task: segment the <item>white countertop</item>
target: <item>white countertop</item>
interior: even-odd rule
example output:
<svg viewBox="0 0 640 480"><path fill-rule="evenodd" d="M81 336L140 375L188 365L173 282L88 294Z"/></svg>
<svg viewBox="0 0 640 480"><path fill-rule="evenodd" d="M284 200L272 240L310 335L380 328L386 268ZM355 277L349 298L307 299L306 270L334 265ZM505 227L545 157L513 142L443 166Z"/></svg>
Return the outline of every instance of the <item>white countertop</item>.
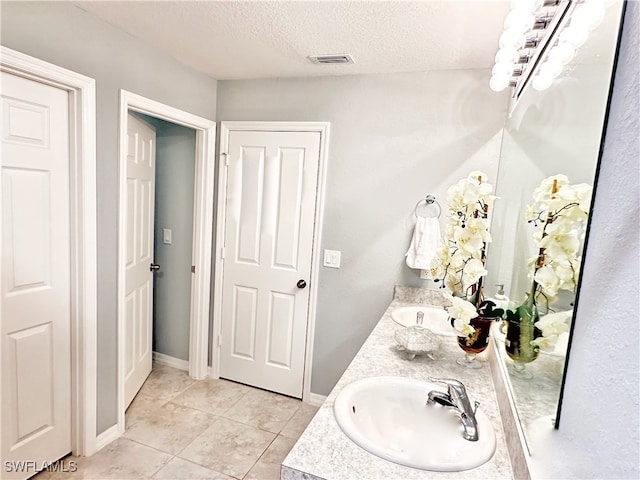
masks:
<svg viewBox="0 0 640 480"><path fill-rule="evenodd" d="M477 358L485 363L482 369L468 369L454 363L463 353L454 338L444 338L435 360L424 357L417 357L411 361L407 360L407 356L395 348L394 333L400 326L391 319L390 313L394 308L413 305L442 305L443 300L440 291L397 286L395 297L383 316L298 441L282 464L282 480L307 479L345 480L350 479L446 479L513 478L511 464L508 454L486 351ZM369 453L350 440L336 423L333 412L334 399L344 386L362 378L384 375L393 375L425 380L429 377L456 378L464 383L471 401L479 401L481 410L488 416L495 430L497 443L496 453L490 461L475 469L459 472L436 472L414 469L386 461Z"/></svg>

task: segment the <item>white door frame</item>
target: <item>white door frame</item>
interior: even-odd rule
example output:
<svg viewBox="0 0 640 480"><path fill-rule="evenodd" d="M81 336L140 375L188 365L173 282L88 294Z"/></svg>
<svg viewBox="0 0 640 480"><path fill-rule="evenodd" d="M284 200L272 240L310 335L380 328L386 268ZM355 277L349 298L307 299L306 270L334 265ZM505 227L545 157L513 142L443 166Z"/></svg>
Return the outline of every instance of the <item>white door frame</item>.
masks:
<svg viewBox="0 0 640 480"><path fill-rule="evenodd" d="M317 301L318 281L321 255L320 250L320 242L322 237L323 215L325 195L325 186L330 128L330 122L271 122L227 121L221 122L220 139L220 157L218 177L216 232L216 253L214 261L215 278L214 282L212 344L214 351L212 355L212 368L209 375L213 378L219 378L220 334L222 319L222 284L224 272L223 250L225 234L227 167L229 136L230 131L259 131L276 132L280 131L299 132L316 132L320 134L320 147L317 184L317 195L315 203L315 218L312 251L310 284L303 382L303 402L311 402L311 378Z"/></svg>
<svg viewBox="0 0 640 480"><path fill-rule="evenodd" d="M118 433L123 433L125 429L125 407L124 392L125 372L124 343L125 295L126 232L126 158L127 116L129 111L139 112L196 130L196 147L194 197L194 222L192 261L196 272L192 275L189 347L189 375L194 378L203 378L207 375L208 355L208 340L210 295L214 189L215 147L215 122L124 90L120 90L119 147L119 214L118 259L117 323L118 366L117 370L118 386Z"/></svg>
<svg viewBox="0 0 640 480"><path fill-rule="evenodd" d="M95 80L85 76L29 56L0 45L0 69L5 72L65 90L69 94L70 168L71 310L71 390L72 452L77 455L91 456L96 450L97 318L97 259L96 236L96 156L95 133L96 129L95 98Z"/></svg>

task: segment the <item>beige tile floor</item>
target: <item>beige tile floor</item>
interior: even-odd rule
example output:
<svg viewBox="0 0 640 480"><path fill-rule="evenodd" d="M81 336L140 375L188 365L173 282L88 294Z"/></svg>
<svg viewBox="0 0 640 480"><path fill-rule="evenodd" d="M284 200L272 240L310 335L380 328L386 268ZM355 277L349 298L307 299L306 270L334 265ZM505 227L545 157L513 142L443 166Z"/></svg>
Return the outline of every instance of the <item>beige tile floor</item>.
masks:
<svg viewBox="0 0 640 480"><path fill-rule="evenodd" d="M152 372L126 413L126 430L123 436L113 442L92 457L67 457L63 462L77 461L77 471L70 473L43 472L33 478L44 480L65 478L74 479L218 479L274 480L280 478L280 465L318 409L291 398L224 380L192 380L185 372L155 363Z"/></svg>

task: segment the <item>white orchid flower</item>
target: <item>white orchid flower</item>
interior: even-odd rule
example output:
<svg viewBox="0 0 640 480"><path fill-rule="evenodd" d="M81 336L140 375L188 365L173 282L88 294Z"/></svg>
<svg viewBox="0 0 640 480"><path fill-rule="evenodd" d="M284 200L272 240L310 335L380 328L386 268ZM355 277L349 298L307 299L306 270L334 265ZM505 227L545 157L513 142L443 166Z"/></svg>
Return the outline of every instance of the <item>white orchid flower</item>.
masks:
<svg viewBox="0 0 640 480"><path fill-rule="evenodd" d="M450 269L454 272L459 272L464 268L465 262L468 258L468 257L464 252L460 250L456 250L455 252L451 254L450 261Z"/></svg>
<svg viewBox="0 0 640 480"><path fill-rule="evenodd" d="M534 279L542 289L545 294L552 296L556 295L560 286L560 280L555 273L554 269L550 265L545 265L538 270L537 270L534 276Z"/></svg>
<svg viewBox="0 0 640 480"><path fill-rule="evenodd" d="M590 200L591 197L592 187L588 185L583 183L584 184L568 185L564 185L558 189L557 196L562 199L567 203L575 202L579 204L585 200Z"/></svg>
<svg viewBox="0 0 640 480"><path fill-rule="evenodd" d="M544 350L553 352L559 354L565 354L568 343L568 339L571 321L573 316L573 309L570 310L548 314L542 317L535 325L539 328L542 333L542 337L537 338L532 342L537 345Z"/></svg>
<svg viewBox="0 0 640 480"><path fill-rule="evenodd" d="M524 215L524 219L528 222L539 219L539 211L532 205L527 205L525 209Z"/></svg>
<svg viewBox="0 0 640 480"><path fill-rule="evenodd" d="M489 227L487 219L477 218L470 218L467 222L464 230L471 232L475 235L480 235L484 243L491 243L491 236L488 230Z"/></svg>
<svg viewBox="0 0 640 480"><path fill-rule="evenodd" d="M484 203L486 204L489 209L493 208L495 201L500 197L498 197L494 195L483 195L481 198Z"/></svg>
<svg viewBox="0 0 640 480"><path fill-rule="evenodd" d="M469 256L473 256L475 252L479 252L483 248L484 244L482 236L474 233L475 232L466 229L458 229L455 233L454 240L458 248L463 251Z"/></svg>
<svg viewBox="0 0 640 480"><path fill-rule="evenodd" d="M477 170L469 173L467 180L478 183L478 178L482 179L484 183L488 177L486 173L485 173L481 171Z"/></svg>
<svg viewBox="0 0 640 480"><path fill-rule="evenodd" d="M465 296L471 291L470 287L483 275L487 275L483 265L485 245L491 241L491 237L488 231L489 227L488 212L495 198L492 194L494 188L487 182L488 178L484 172L475 171L447 189L447 200L449 213L442 246L444 251L438 250L430 266L430 271L435 278L440 278L448 290L461 296ZM475 260L472 264L469 260ZM480 264L479 268L476 262Z"/></svg>
<svg viewBox="0 0 640 480"><path fill-rule="evenodd" d="M484 264L480 260L476 259L470 259L465 266L463 273L462 280L463 284L467 285L471 285L476 283L481 277L487 275L488 271L484 268Z"/></svg>
<svg viewBox="0 0 640 480"><path fill-rule="evenodd" d="M454 319L454 323L453 324L454 328L459 336L464 337L469 337L474 334L475 328L470 325L470 323L466 323L458 319Z"/></svg>
<svg viewBox="0 0 640 480"><path fill-rule="evenodd" d="M465 295L465 289L460 279L456 276L451 274L447 274L444 280L445 286L449 291L456 295Z"/></svg>
<svg viewBox="0 0 640 480"><path fill-rule="evenodd" d="M577 253L580 246L580 242L576 237L569 235L556 235L552 236L547 236L541 239L538 245L542 248L545 248L545 255L549 256L556 261L568 261L576 256Z"/></svg>
<svg viewBox="0 0 640 480"><path fill-rule="evenodd" d="M538 187L534 191L534 198L545 195L551 195L552 189L554 182L555 182L558 189L565 185L569 184L569 180L567 176L562 174L558 174L545 178Z"/></svg>
<svg viewBox="0 0 640 480"><path fill-rule="evenodd" d="M572 264L568 261L560 261L556 262L554 261L551 265L557 278L560 280L561 284L569 284L573 285L574 273L574 269Z"/></svg>
<svg viewBox="0 0 640 480"><path fill-rule="evenodd" d="M535 324L541 331L544 337L553 334L558 334L569 331L571 320L573 316L573 309L569 309L569 310L547 314L541 317Z"/></svg>
<svg viewBox="0 0 640 480"><path fill-rule="evenodd" d="M493 188L491 184L484 182L479 185L479 191L481 199L485 199L488 197L490 197L493 191Z"/></svg>
<svg viewBox="0 0 640 480"><path fill-rule="evenodd" d="M578 255L582 244L588 216L588 204L591 196L591 187L586 184L571 185L566 175L556 175L544 179L534 192L534 204L527 206L524 217L528 220L539 220L538 228L531 234L535 243L544 255L535 257L530 261L533 271L533 277L548 300L554 298L560 289L567 290L575 289L579 267ZM554 181L557 188L553 191Z"/></svg>
<svg viewBox="0 0 640 480"><path fill-rule="evenodd" d="M458 183L451 186L447 191L447 195L446 199L448 204L450 208L450 217L452 208L456 212L466 206L464 201L463 194L464 194L463 185Z"/></svg>
<svg viewBox="0 0 640 480"><path fill-rule="evenodd" d="M471 319L472 319L478 316L475 306L466 300L454 296L451 298L452 304L451 306L447 308L449 315L455 319L465 323L469 323Z"/></svg>
<svg viewBox="0 0 640 480"><path fill-rule="evenodd" d="M473 206L477 203L480 198L481 193L479 185L471 183L467 183L463 188L462 192L463 196L463 201L466 205Z"/></svg>
<svg viewBox="0 0 640 480"><path fill-rule="evenodd" d="M550 351L554 349L557 339L556 335L551 337L537 337L531 342L532 346L533 346L545 351Z"/></svg>

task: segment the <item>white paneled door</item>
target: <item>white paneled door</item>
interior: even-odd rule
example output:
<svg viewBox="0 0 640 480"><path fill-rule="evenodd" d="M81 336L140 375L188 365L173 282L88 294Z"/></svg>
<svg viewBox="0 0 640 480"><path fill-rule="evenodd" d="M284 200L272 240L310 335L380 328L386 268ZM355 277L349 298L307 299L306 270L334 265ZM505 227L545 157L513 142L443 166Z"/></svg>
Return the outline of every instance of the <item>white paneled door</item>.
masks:
<svg viewBox="0 0 640 480"><path fill-rule="evenodd" d="M69 136L68 95L66 91L2 72L1 115L2 148L1 167L2 176L1 197L2 208L1 313L2 367L1 378L2 427L1 478L28 478L46 462L54 461L71 451L70 248Z"/></svg>
<svg viewBox="0 0 640 480"><path fill-rule="evenodd" d="M225 228L220 364L220 376L226 378L299 398L302 396L312 250L316 196L317 192L320 137L319 132L287 132L229 131L228 166Z"/></svg>
<svg viewBox="0 0 640 480"><path fill-rule="evenodd" d="M154 258L153 241L155 166L156 135L153 127L133 115L128 114L126 174L126 229L125 304L125 350L124 354L125 382L125 407L129 405L150 373L152 368L153 272L151 268Z"/></svg>

